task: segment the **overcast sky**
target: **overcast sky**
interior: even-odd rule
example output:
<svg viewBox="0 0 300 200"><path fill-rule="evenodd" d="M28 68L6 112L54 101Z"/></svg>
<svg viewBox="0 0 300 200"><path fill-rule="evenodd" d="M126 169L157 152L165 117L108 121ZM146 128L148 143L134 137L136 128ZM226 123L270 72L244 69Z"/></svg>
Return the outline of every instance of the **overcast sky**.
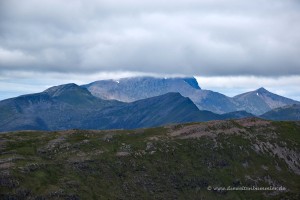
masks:
<svg viewBox="0 0 300 200"><path fill-rule="evenodd" d="M300 0L254 0L248 1L232 0L52 0L0 0L0 100L21 94L40 91L50 86L70 82L74 82L79 84L86 83L100 79L125 77L135 75L177 76L197 76L201 87L222 92L230 96L263 86L270 90L279 94L300 100L300 59Z"/></svg>

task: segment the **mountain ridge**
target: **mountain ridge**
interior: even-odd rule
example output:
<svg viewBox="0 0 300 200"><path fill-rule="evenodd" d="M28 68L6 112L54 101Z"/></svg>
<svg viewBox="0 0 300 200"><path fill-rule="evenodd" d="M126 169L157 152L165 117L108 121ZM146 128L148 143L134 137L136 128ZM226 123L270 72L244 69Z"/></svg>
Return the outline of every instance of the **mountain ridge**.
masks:
<svg viewBox="0 0 300 200"><path fill-rule="evenodd" d="M272 93L262 87L256 90L240 94L233 97L229 97L220 93L209 90L201 89L197 81L194 77L172 78L137 77L133 77L129 78L124 78L116 80L102 80L81 86L86 88L95 96L105 99L114 99L125 102L130 102L164 94L170 92L179 92L182 96L190 98L200 110L207 110L219 114L244 110L255 115L260 115L275 108L287 105L296 104L300 104L300 102Z"/></svg>
<svg viewBox="0 0 300 200"><path fill-rule="evenodd" d="M75 128L82 129L129 129L159 126L172 123L194 122L214 120L246 118L255 116L250 112L256 109L261 112L264 108L266 112L274 110L275 111L264 115L256 115L263 118L279 120L294 119L298 120L297 108L290 109L288 103L293 103L297 101L276 95L262 88L235 96L236 102L226 96L219 93L207 90L203 90L195 84L195 79L174 78L171 81L166 79L158 79L154 81L148 77L146 78L139 78L147 83L151 82L153 86L166 85L161 91L168 91L168 86L173 85L173 90L177 86L185 86L179 89L188 93L192 90L194 97L201 93L199 101L195 103L191 98L184 96L179 92L170 92L155 96L151 96L147 98L138 100L131 102L123 102L116 100L106 100L95 96L84 86L79 86L73 83L51 87L39 93L29 94L0 101L0 131L25 130L63 130ZM287 106L286 110L281 112L286 113L289 108L290 114L275 118L277 111L270 108L281 104ZM129 78L125 80L134 82L135 89L137 89L139 81ZM109 80L103 82L109 84L113 81L117 84L121 84L122 80ZM156 92L162 88L153 87ZM130 85L129 92L133 90L132 85ZM229 110L225 114L220 111ZM210 110L216 110L221 112L217 113ZM279 101L275 104L276 97ZM146 94L142 91L141 96ZM102 80L96 84L103 83ZM147 85L141 86L147 88Z"/></svg>
<svg viewBox="0 0 300 200"><path fill-rule="evenodd" d="M222 94L208 90L202 90L197 81L194 77L176 78L165 78L143 77L134 77L130 78L124 78L116 80L102 80L90 83L82 86L88 89L93 95L103 99L113 99L125 102L130 102L155 96L162 95L166 93L173 92L179 92L182 96L190 98L196 105L199 109L204 110L208 110L220 114L233 111L236 111L235 105L230 98ZM217 103L213 104L211 102L219 101L217 100L222 98L222 104Z"/></svg>
<svg viewBox="0 0 300 200"><path fill-rule="evenodd" d="M294 121L299 121L300 119L300 105L298 104L293 104L295 105L290 105L273 109L272 110L265 113L260 116L262 118L273 120L280 120L285 121L289 120Z"/></svg>
<svg viewBox="0 0 300 200"><path fill-rule="evenodd" d="M73 128L88 129L107 129L116 128L127 129L157 126L172 123L190 122L202 120L206 121L210 119L216 119L220 116L213 113L200 111L194 103L188 98L184 97L179 93L170 93L129 103L120 102L113 100L104 100L94 96L86 89L74 84L66 84L52 87L40 93L25 95L2 101L0 101L0 110L3 110L0 114L0 131L25 130L31 129L34 130L64 130Z"/></svg>

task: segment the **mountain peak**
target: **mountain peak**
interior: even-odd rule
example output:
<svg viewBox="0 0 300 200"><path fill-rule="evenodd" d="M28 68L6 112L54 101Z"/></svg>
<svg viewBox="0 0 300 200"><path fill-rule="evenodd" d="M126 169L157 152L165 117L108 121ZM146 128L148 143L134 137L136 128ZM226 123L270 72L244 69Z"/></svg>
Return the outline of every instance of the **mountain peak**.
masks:
<svg viewBox="0 0 300 200"><path fill-rule="evenodd" d="M113 99L125 102L132 102L138 100L161 95L171 92L179 92L182 96L188 97L192 99L198 98L197 92L198 94L201 90L196 79L193 77L159 77L141 76L133 77L123 78L116 80L111 79L109 80L102 80L91 83L83 86L89 90L93 95L102 99L111 100Z"/></svg>
<svg viewBox="0 0 300 200"><path fill-rule="evenodd" d="M70 84L65 84L51 87L45 90L44 92L53 97L59 96L65 92L67 91L84 90L87 92L88 92L88 91L74 83L68 83Z"/></svg>
<svg viewBox="0 0 300 200"><path fill-rule="evenodd" d="M282 96L280 96L269 91L262 87L252 91L248 92L235 96L234 99L237 103L238 102L240 109L246 110L248 112L256 115L260 115L271 110L272 109L285 106L288 105L295 104L299 104L299 102L293 100Z"/></svg>
<svg viewBox="0 0 300 200"><path fill-rule="evenodd" d="M182 79L191 86L196 89L201 89L199 86L198 82L197 82L196 78L192 77L187 77Z"/></svg>
<svg viewBox="0 0 300 200"><path fill-rule="evenodd" d="M270 92L263 87L260 87L260 88L255 91L258 92L263 93Z"/></svg>
<svg viewBox="0 0 300 200"><path fill-rule="evenodd" d="M194 77L156 77L144 76L140 76L138 77L134 77L124 78L117 80L111 80L118 83L120 83L120 80L127 81L153 81L151 82L157 81L155 82L162 81L170 81L168 82L174 81L178 81L178 82L182 81L186 83L190 86L194 88L195 89L201 89L197 81Z"/></svg>

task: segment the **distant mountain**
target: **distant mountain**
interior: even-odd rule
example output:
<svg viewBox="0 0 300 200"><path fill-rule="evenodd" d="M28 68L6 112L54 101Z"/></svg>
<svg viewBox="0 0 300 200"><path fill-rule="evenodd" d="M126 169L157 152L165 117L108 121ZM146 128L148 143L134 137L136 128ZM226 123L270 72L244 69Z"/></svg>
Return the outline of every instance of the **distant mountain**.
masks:
<svg viewBox="0 0 300 200"><path fill-rule="evenodd" d="M254 115L260 115L275 108L300 103L291 99L286 98L272 93L263 88L254 91L241 94L231 98L219 93L208 90L202 90L199 86L196 79L194 77L182 78L165 78L143 77L134 77L130 78L124 78L116 80L103 80L94 82L83 86L89 90L93 95L103 99L113 100L113 99L125 102L130 102L143 99L165 94L171 92L179 92L182 96L190 98L200 110L207 110L215 113L222 114L230 112L240 111L244 110Z"/></svg>
<svg viewBox="0 0 300 200"><path fill-rule="evenodd" d="M135 77L131 78L124 78L116 80L103 80L94 82L83 86L87 88L93 95L103 99L109 100L114 99L125 102L131 102L152 97L162 95L171 92L178 92L185 96L196 96L197 91L201 90L195 78L165 78L143 77Z"/></svg>
<svg viewBox="0 0 300 200"><path fill-rule="evenodd" d="M87 88L93 95L106 100L114 99L119 100L125 102L130 102L151 97L162 95L171 92L179 92L184 96L188 96L192 93L200 89L200 88L195 78L165 78L143 77L135 77L131 78L124 78L116 80L101 80L82 86Z"/></svg>
<svg viewBox="0 0 300 200"><path fill-rule="evenodd" d="M98 97L104 99L112 100L113 99L125 102L130 102L143 99L161 95L171 92L179 92L182 96L190 98L196 105L200 110L208 110L212 112L219 113L225 113L229 112L236 111L236 106L232 99L222 94L215 92L207 90L201 90L196 79L194 77L182 78L165 78L143 77L134 77L132 78L124 78L116 80L103 80L94 82L83 86L89 90L93 95Z"/></svg>
<svg viewBox="0 0 300 200"><path fill-rule="evenodd" d="M216 119L221 119L221 116L208 111L200 111L194 103L188 98L183 97L178 93L169 93L159 96L141 100L129 103L119 102L115 100L103 100L94 96L86 89L74 84L65 84L67 85L56 86L48 89L41 93L31 94L5 100L0 102L0 131L27 130L62 130L78 128L79 129L125 129L150 127L174 123L188 122L205 121Z"/></svg>
<svg viewBox="0 0 300 200"><path fill-rule="evenodd" d="M110 129L129 129L138 128L153 127L173 123L193 122L220 119L220 115L207 111L200 111L190 99L182 96L178 93L168 93L163 95L146 99L140 100L130 103L125 104L121 106L108 108L100 111L102 112L91 113L91 116L83 123L88 127L83 127L83 128Z"/></svg>
<svg viewBox="0 0 300 200"><path fill-rule="evenodd" d="M82 125L82 121L88 113L93 112L96 110L100 110L106 107L119 105L124 103L116 101L106 101L93 96L88 90L75 84L67 84L64 85L53 87L40 93L25 95L1 101L0 102L0 131L23 130L57 130L75 128L80 128Z"/></svg>
<svg viewBox="0 0 300 200"><path fill-rule="evenodd" d="M278 108L276 108L268 112L267 112L260 116L262 118L272 120L300 120L300 105L298 104L293 104L295 105L290 105Z"/></svg>
<svg viewBox="0 0 300 200"><path fill-rule="evenodd" d="M233 119L252 117L254 113L255 115L266 113L261 118L280 120L298 120L299 117L299 102L274 94L262 88L231 98L216 92L200 89L195 78L174 78L168 79L145 77L122 79L117 81L109 80L96 82L83 86L79 86L75 84L68 84L52 87L40 93L25 95L0 101L0 131L27 130L55 130L78 129L130 129L151 127L164 125L172 123L195 122L212 120ZM282 108L273 110L279 106L285 106ZM291 107L285 105L298 104Z"/></svg>
<svg viewBox="0 0 300 200"><path fill-rule="evenodd" d="M97 109L105 107L109 105L114 105L119 104L122 102L112 101L105 101L101 99L97 98L96 98L85 88L79 86L73 83L69 84L68 84L57 86L52 87L44 91L42 94L47 94L52 99L57 101L58 102L63 102L70 105L75 106L78 108L89 108L93 107L93 109Z"/></svg>
<svg viewBox="0 0 300 200"><path fill-rule="evenodd" d="M257 90L241 94L234 97L233 98L237 105L238 109L248 111L246 112L252 113L256 115L260 115L273 109L276 108L288 105L297 104L299 104L300 102L274 94L263 88L262 88L257 89Z"/></svg>

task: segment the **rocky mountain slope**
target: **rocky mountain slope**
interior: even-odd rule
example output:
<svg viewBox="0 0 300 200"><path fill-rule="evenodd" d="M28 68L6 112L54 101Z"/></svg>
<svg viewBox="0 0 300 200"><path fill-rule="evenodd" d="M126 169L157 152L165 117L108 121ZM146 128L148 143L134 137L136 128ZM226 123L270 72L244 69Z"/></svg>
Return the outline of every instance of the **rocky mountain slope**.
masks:
<svg viewBox="0 0 300 200"><path fill-rule="evenodd" d="M252 118L246 119L172 125L164 127L147 129L94 131L74 130L50 132L38 131L17 132L0 134L0 199L148 199L257 199L299 199L300 177L300 122L274 122ZM253 188L254 190L235 191L239 188ZM268 188L263 192L254 188L263 188ZM278 190L267 190L271 187Z"/></svg>

